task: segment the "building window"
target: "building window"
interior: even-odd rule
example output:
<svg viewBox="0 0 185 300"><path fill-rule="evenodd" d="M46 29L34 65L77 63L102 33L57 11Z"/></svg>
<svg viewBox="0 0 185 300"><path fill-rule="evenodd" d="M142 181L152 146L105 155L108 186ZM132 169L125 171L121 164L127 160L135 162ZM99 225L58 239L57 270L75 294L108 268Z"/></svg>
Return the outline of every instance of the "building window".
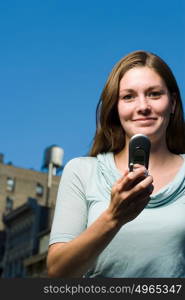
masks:
<svg viewBox="0 0 185 300"><path fill-rule="evenodd" d="M7 191L9 191L13 192L15 188L15 179L14 179L10 177L8 177L7 180L7 188L6 186Z"/></svg>
<svg viewBox="0 0 185 300"><path fill-rule="evenodd" d="M41 197L42 196L43 196L44 191L44 187L39 183L37 183L36 188L36 195Z"/></svg>

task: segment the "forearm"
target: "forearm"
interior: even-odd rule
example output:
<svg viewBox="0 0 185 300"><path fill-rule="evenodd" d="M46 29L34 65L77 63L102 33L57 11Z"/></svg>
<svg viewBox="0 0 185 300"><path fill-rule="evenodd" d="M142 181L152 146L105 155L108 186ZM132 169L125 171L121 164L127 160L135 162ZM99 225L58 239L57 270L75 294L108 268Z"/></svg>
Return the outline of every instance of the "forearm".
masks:
<svg viewBox="0 0 185 300"><path fill-rule="evenodd" d="M105 211L100 217L79 236L73 240L63 245L58 244L57 248L49 250L48 259L48 272L49 276L54 277L62 277L67 278L78 277L82 277L88 270L90 268L97 257L105 248L113 238L120 228L116 222L108 212L109 211Z"/></svg>

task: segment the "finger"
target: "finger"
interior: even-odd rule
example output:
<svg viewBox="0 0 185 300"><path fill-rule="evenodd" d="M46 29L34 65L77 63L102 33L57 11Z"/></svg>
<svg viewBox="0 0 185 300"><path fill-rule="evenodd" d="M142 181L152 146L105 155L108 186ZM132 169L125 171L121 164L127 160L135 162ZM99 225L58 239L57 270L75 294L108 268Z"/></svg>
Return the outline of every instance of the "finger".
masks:
<svg viewBox="0 0 185 300"><path fill-rule="evenodd" d="M149 201L146 199L149 199L152 192L153 188L152 184L148 185L144 190L137 190L133 191L133 189L129 191L120 193L120 196L123 200L123 206L127 205L125 206L129 207L133 202L135 204L133 205L139 206L141 205L142 207L142 202Z"/></svg>
<svg viewBox="0 0 185 300"><path fill-rule="evenodd" d="M133 186L137 184L137 183L145 178L145 170L147 169L142 166L134 171L135 172L130 172L121 179L120 180L118 183L118 191L121 192L123 190L128 190L132 188L133 188Z"/></svg>
<svg viewBox="0 0 185 300"><path fill-rule="evenodd" d="M139 168L144 166L140 164L134 164L133 167L134 169L138 169Z"/></svg>
<svg viewBox="0 0 185 300"><path fill-rule="evenodd" d="M152 190L153 192L153 187L152 185L153 181L153 177L150 175L149 175L146 177L141 181L134 186L131 191L132 195L135 196L145 191L147 192L145 193L151 194Z"/></svg>
<svg viewBox="0 0 185 300"><path fill-rule="evenodd" d="M131 202L135 202L134 203L139 206L141 205L141 206L146 204L149 201L151 193L150 189L146 188L148 189L143 190L145 191L139 192L138 192L137 196L133 197Z"/></svg>
<svg viewBox="0 0 185 300"><path fill-rule="evenodd" d="M145 169L145 176L148 176L149 175L148 168L147 170L143 165L138 164L134 164L133 169L133 171L137 170L137 169L142 167L143 168L144 167Z"/></svg>
<svg viewBox="0 0 185 300"><path fill-rule="evenodd" d="M141 199L149 198L153 190L153 186L151 182L153 179L148 177L143 181L145 181L143 184L139 183L133 188L127 191L124 191L120 193L120 197L123 201L123 206L125 206L125 205L129 207L132 202L136 203L136 205L140 203L138 202L143 200Z"/></svg>
<svg viewBox="0 0 185 300"><path fill-rule="evenodd" d="M135 207L139 209L146 206L147 203L149 202L151 193L151 188L147 187L146 189L138 192L136 192L130 195L131 196L127 198L128 206L131 204L136 206ZM150 187L152 186L151 184Z"/></svg>

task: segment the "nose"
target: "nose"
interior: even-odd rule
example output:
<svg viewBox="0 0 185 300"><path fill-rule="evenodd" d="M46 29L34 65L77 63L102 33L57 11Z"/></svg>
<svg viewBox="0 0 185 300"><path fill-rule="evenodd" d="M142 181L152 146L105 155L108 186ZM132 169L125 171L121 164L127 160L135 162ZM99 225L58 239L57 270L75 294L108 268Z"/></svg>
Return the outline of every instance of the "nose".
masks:
<svg viewBox="0 0 185 300"><path fill-rule="evenodd" d="M146 115L150 114L151 110L151 106L148 99L143 95L142 95L138 97L137 106L137 112L140 114Z"/></svg>

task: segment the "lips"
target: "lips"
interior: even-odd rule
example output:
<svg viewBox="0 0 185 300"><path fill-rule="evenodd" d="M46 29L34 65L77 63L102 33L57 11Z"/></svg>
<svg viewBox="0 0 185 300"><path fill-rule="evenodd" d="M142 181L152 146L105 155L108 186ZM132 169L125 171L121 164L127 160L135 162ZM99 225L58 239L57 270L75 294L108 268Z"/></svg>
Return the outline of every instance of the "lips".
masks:
<svg viewBox="0 0 185 300"><path fill-rule="evenodd" d="M137 119L132 120L134 121L150 121L157 120L157 118L139 118Z"/></svg>

